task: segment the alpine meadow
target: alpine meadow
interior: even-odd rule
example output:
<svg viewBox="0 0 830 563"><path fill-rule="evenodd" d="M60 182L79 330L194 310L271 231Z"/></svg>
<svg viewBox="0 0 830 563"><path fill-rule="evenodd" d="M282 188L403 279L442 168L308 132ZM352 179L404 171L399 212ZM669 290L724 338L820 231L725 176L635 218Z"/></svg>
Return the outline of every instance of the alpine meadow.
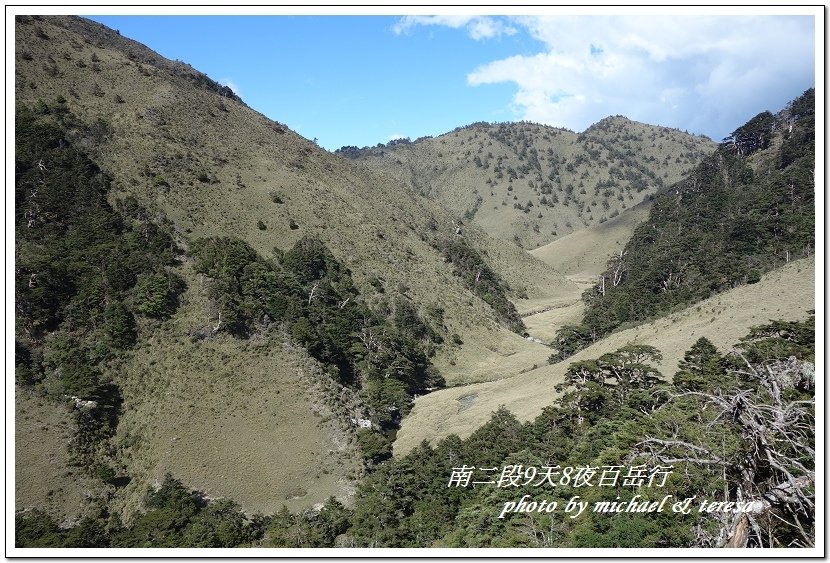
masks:
<svg viewBox="0 0 830 563"><path fill-rule="evenodd" d="M823 349L816 350L816 201L816 90L794 91L786 106L761 109L722 141L613 114L579 132L528 121L474 122L443 134L329 151L249 107L236 92L184 62L169 60L118 32L81 16L17 16L14 23L14 380L7 385L14 402L14 546L26 554L50 553L25 548L342 548L343 555L372 554L371 548L801 548L822 547L816 428L824 419L815 397Z"/></svg>

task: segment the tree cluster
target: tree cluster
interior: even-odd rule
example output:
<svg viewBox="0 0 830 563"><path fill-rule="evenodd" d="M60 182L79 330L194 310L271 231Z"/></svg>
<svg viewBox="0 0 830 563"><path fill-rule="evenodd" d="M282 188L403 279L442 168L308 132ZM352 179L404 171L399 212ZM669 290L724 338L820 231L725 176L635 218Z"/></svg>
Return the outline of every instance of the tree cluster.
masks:
<svg viewBox="0 0 830 563"><path fill-rule="evenodd" d="M247 337L273 323L283 324L289 334L323 364L340 384L358 389L376 430L392 432L410 409L413 395L443 384L443 380L428 359L442 337L405 297L382 300L374 311L370 308L354 286L350 271L337 260L320 240L305 236L286 252L277 252L272 260L261 258L245 241L225 237L196 240L191 247L196 270L210 278L209 294L214 304L217 322L213 331L225 330L238 337ZM389 454L389 437L372 432L373 437L360 440L368 459L375 461ZM382 456L374 443L381 441Z"/></svg>
<svg viewBox="0 0 830 563"><path fill-rule="evenodd" d="M513 303L508 299L506 294L510 289L506 282L492 270L480 254L470 245L462 239L445 239L437 243L439 249L443 254L447 261L453 264L455 274L459 276L473 293L491 306L498 320L505 326L514 332L521 333L525 330L524 324Z"/></svg>
<svg viewBox="0 0 830 563"><path fill-rule="evenodd" d="M185 284L175 271L177 248L168 225L151 217L132 197L118 202L115 208L106 200L112 183L81 147L95 147L101 126L81 123L69 110L63 97L51 105L41 101L32 108L21 106L16 110L15 199L15 370L18 383L32 387L58 401L72 400L86 408L74 409L79 428L74 449L81 463L94 471L93 451L97 442L114 431L121 400L118 387L106 379L103 366L137 342L138 326L136 315L163 319L174 313Z"/></svg>
<svg viewBox="0 0 830 563"><path fill-rule="evenodd" d="M503 408L466 440L452 435L432 447L424 443L407 455L383 465L360 485L350 534L356 545L382 547L697 547L801 547L813 545L815 533L814 317L802 322L775 322L756 328L728 354L723 354L703 337L688 351L672 384L664 382L652 364L660 360L660 352L648 346L628 345L599 359L573 363L560 390L564 393L534 421L523 424ZM613 487L575 487L572 482L553 487L477 485L447 487L452 470L463 465L485 468L560 466L582 467L629 467L644 464L673 468L663 488L636 488L619 483ZM698 507L701 501L751 503L752 512L628 513L611 514L588 511L576 520L562 513L516 513L497 519L498 507L527 495L565 504L574 494L591 504L610 500L631 501L637 493L649 503L669 495L678 500L695 497Z"/></svg>

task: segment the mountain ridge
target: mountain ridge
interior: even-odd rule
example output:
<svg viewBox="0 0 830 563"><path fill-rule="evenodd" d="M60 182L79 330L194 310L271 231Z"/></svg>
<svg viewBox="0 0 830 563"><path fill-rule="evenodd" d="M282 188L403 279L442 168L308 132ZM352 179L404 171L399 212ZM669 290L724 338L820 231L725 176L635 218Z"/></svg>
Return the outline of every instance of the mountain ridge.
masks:
<svg viewBox="0 0 830 563"><path fill-rule="evenodd" d="M415 141L397 140L375 147L344 147L334 152L377 169L385 170L413 190L440 203L465 221L480 225L490 236L511 241L524 248L536 248L590 225L602 223L680 179L683 171L690 169L716 145L706 137L689 135L674 129L643 124L618 116L611 116L600 121L578 134L566 129L527 122L495 123L478 122L435 137L420 138Z"/></svg>
<svg viewBox="0 0 830 563"><path fill-rule="evenodd" d="M225 87L181 62L168 61L137 43L81 17L24 17L16 19L16 350L17 459L32 462L16 466L16 508L31 537L49 536L36 526L42 509L71 530L54 532L71 546L110 537L113 546L212 541L214 546L251 544L330 546L374 538L375 514L429 514L431 509L390 492L380 507L362 503L351 521L351 504L385 475L397 471L402 454L449 436L444 446L452 457L454 435L469 436L490 418L527 420L557 401L570 364L552 356L557 329L581 316L599 277L609 277L609 258L642 241L650 217L672 217L670 200L694 188L701 169L728 149L747 164L717 170L752 180L762 194L772 169L757 148L768 143L785 159L808 161L804 123L790 122L793 142L768 136L766 115L740 128L716 150L710 140L612 115L580 133L530 123L472 124L434 138L400 141L353 155L329 153L281 124L257 113ZM728 271L747 283L637 326L625 325L574 355L581 362L631 344L663 347L665 376L670 380L685 351L703 335L722 351L760 321L801 319L813 305L814 258L791 259L790 254L749 282L750 261ZM186 509L199 522L166 529L163 519ZM744 221L736 231L739 244L752 247L758 239ZM788 192L790 207L809 196L807 182ZM50 482L39 488L37 472L49 466ZM374 523L346 536L350 522ZM58 311L42 323L36 307ZM437 467L408 467L421 477ZM429 529L425 537L439 540L442 530ZM648 397L636 408L648 416ZM510 447L484 441L484 449Z"/></svg>
<svg viewBox="0 0 830 563"><path fill-rule="evenodd" d="M199 346L208 346L213 356L234 358L245 352L241 344L222 335L199 343L190 335L210 334L223 325L212 303L200 294L210 281L189 269L188 253L197 238L233 235L246 241L263 259L273 260L308 235L319 238L352 274L361 300L371 307L383 307L384 301L412 302L421 317L435 311L434 327L446 342L435 359L449 381L464 369L453 361L461 345L452 343L454 335L468 353L492 354L489 342L505 340L524 347L527 342L498 322L493 308L457 273L437 244L443 240L461 240L504 281L503 287L521 288L532 296L573 289L571 282L511 244L491 240L473 226L465 226L462 237L456 234L452 215L374 173L327 152L278 123L255 112L206 77L183 64L171 62L93 22L73 17L20 17L16 22L16 101L46 118L71 115L79 122L69 141L90 156L112 187L106 198L115 207L132 198L144 209L143 219L168 224L185 264L171 271L188 283L180 307L169 321L135 323L140 348L126 353L120 371L101 366L128 393L114 443L133 444L116 460L119 474L132 475L131 485L116 491L121 508L138 504L146 483L174 468L158 441L166 432L165 417L153 411L151 397L133 392L137 383L163 365L166 374L179 374L178 393L167 410L189 412L186 420L198 426L217 422L211 412L187 411L187 395L207 384L205 403L219 404L220 387L209 383L193 361ZM314 430L326 424L315 412L313 392L294 396L302 417L285 424L309 427L307 446L329 473L325 476L294 476L291 486L306 491L292 506L322 502L333 489L315 482L318 478L333 482L355 476L350 462L329 464L325 433ZM211 490L213 496L231 495L217 474L207 479L198 467L175 466L184 480ZM272 408L238 410L247 427L256 427ZM256 485L275 511L285 487L270 488L263 482ZM289 373L296 360L293 354L276 349L271 361ZM206 466L221 465L221 447L207 453ZM231 387L229 401L242 400L246 391ZM143 345L151 346L152 354L137 353ZM250 375L266 373L263 362ZM171 342L150 344L163 335ZM149 380L163 386L166 376ZM246 498L257 498L257 491L247 491ZM28 164L37 176L37 160ZM356 439L352 433L349 448L354 451ZM260 498L253 506L265 507Z"/></svg>

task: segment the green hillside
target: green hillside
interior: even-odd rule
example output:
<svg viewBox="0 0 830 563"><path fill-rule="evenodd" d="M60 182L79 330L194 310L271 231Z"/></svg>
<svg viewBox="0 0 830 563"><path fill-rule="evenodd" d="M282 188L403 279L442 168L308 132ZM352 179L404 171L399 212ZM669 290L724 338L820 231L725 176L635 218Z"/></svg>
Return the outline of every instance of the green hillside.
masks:
<svg viewBox="0 0 830 563"><path fill-rule="evenodd" d="M330 152L248 107L238 95L183 62L170 60L100 24L70 16L15 17L14 360L15 547L260 547L804 547L815 543L815 91L809 90L776 115L764 111L718 145L703 137L610 116L581 133L529 123L473 124L436 137ZM525 493L564 506L577 495L593 504L699 497L698 502L749 500L751 512L590 511L581 516L515 510ZM666 481L591 488L571 477L658 464ZM462 484L467 466L500 474L500 485ZM556 466L569 468L564 481L531 482Z"/></svg>
<svg viewBox="0 0 830 563"><path fill-rule="evenodd" d="M170 61L107 28L76 17L25 17L16 20L17 179L16 186L16 325L18 393L45 392L59 411L68 397L96 401L102 420L93 426L82 465L97 479L109 505L126 517L142 502L144 487L170 471L189 486L202 488L211 496L234 496L249 510L277 511L284 503L294 508L320 503L333 494L346 503L366 456L384 456L411 395L464 374L453 358L503 340L523 342L508 294L553 295L574 286L545 264L471 227L458 237L450 213L381 176L331 154L249 108L226 89L184 63ZM438 374L415 383L399 369L398 384L369 385L371 366L384 361L355 355L363 328L373 332L379 345L395 347L416 372ZM295 471L287 458L236 437L273 424L280 435L302 427L290 444L314 471ZM291 255L313 240L326 267L305 277ZM243 488L230 477L276 462L273 479L249 480ZM206 262L204 241L236 241ZM230 434L204 429L229 427L221 405L237 405ZM42 495L17 498L18 508L40 507ZM170 412L187 421L180 433L170 435ZM359 434L353 420L374 418L375 429ZM65 512L55 503L55 514L60 520L84 510ZM197 450L203 459L199 464L183 461ZM275 412L286 400L292 416ZM385 408L394 403L399 412L390 417ZM252 344L266 346L250 357ZM27 448L50 441L29 440ZM279 391L280 400L263 401Z"/></svg>
<svg viewBox="0 0 830 563"><path fill-rule="evenodd" d="M337 153L375 169L384 170L415 191L424 195L457 214L461 222L477 224L493 237L513 242L527 249L533 249L590 226L601 224L678 180L716 146L710 139L667 128L651 126L616 116L604 119L581 133L532 123L473 124L434 138L424 138L413 141L398 140L373 148L342 147Z"/></svg>

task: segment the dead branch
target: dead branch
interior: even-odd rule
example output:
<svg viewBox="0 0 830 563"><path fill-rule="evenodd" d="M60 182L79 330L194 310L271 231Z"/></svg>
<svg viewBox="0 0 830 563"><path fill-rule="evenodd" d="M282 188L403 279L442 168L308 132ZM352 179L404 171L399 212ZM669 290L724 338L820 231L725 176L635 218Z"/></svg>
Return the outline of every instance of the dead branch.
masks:
<svg viewBox="0 0 830 563"><path fill-rule="evenodd" d="M317 281L313 286L309 294L308 301L308 305L312 305L311 304L315 296L319 285L319 281Z"/></svg>
<svg viewBox="0 0 830 563"><path fill-rule="evenodd" d="M721 466L738 499L750 502L749 509L720 520L721 530L716 541L700 540L719 547L774 546L780 541L776 536L775 527L787 526L786 541L806 545L814 544L813 522L815 509L814 494L811 488L815 480L815 471L806 460L815 459L814 416L815 400L790 400L784 391L809 384L810 370L795 357L754 365L738 352L734 352L746 367L732 372L752 382L751 388L712 393L693 391L671 394L663 408L680 398L697 398L707 407L714 408L706 428L711 431L718 425L725 431L738 434L745 445L732 454L719 454L716 445L681 439L679 427L670 438L647 437L633 447L633 455L646 455L662 464L689 463L700 466ZM791 540L794 529L797 537Z"/></svg>

